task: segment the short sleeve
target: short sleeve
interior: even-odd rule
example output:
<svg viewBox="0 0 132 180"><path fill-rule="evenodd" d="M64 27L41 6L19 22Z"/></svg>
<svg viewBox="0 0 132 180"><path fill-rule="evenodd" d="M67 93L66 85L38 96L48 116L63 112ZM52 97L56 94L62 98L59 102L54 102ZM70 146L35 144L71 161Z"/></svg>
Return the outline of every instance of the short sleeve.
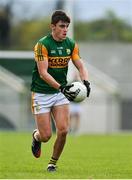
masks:
<svg viewBox="0 0 132 180"><path fill-rule="evenodd" d="M73 48L72 57L71 55L72 60L76 60L80 59L79 52L79 48L77 44L75 42L74 50Z"/></svg>
<svg viewBox="0 0 132 180"><path fill-rule="evenodd" d="M39 43L37 43L34 48L35 61L39 61L48 60L48 52L45 46Z"/></svg>

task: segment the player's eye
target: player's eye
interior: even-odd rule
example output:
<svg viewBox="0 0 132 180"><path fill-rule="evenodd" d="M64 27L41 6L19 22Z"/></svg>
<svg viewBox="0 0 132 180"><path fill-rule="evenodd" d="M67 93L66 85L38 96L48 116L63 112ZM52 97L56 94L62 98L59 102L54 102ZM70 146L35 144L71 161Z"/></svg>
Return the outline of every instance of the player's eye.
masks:
<svg viewBox="0 0 132 180"><path fill-rule="evenodd" d="M67 29L69 25L61 24L60 23L59 27L64 28L66 27Z"/></svg>

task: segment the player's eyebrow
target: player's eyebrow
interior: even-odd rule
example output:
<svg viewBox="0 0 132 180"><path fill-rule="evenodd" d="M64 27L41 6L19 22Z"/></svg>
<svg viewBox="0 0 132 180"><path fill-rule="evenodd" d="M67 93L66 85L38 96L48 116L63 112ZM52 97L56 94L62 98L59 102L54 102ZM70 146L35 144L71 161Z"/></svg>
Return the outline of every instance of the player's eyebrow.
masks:
<svg viewBox="0 0 132 180"><path fill-rule="evenodd" d="M59 24L58 26L62 28L63 28L67 27L68 29L69 24Z"/></svg>

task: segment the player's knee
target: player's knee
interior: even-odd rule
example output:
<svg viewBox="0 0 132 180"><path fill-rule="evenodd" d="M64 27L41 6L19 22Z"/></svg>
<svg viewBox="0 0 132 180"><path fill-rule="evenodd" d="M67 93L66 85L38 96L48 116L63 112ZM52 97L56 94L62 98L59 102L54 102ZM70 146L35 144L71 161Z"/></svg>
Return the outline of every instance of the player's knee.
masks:
<svg viewBox="0 0 132 180"><path fill-rule="evenodd" d="M59 134L63 137L65 137L67 135L68 131L67 129L63 129L59 131Z"/></svg>
<svg viewBox="0 0 132 180"><path fill-rule="evenodd" d="M41 140L42 142L46 142L49 141L50 137L51 139L51 133L44 133L42 134L41 135Z"/></svg>

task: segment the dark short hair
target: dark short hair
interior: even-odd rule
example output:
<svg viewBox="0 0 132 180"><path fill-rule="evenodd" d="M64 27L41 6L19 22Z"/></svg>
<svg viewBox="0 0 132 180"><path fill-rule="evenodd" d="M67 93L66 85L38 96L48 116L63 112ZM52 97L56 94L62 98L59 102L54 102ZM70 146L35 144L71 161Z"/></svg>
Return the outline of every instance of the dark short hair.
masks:
<svg viewBox="0 0 132 180"><path fill-rule="evenodd" d="M54 25L60 21L70 23L70 17L68 16L67 15L64 11L60 10L56 10L55 13L54 11L51 17L51 24L55 24Z"/></svg>

